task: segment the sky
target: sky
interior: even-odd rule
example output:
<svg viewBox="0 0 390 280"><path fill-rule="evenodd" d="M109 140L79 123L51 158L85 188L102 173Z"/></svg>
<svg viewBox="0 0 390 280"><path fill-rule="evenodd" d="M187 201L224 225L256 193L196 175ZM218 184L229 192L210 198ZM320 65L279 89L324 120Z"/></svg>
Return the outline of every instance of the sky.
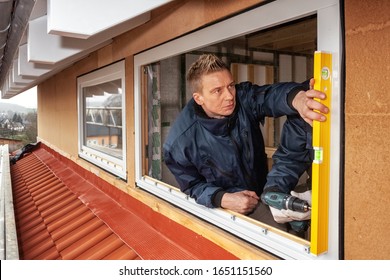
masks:
<svg viewBox="0 0 390 280"><path fill-rule="evenodd" d="M36 87L34 87L13 97L9 99L0 99L1 104L2 103L10 103L20 105L27 108L31 108L36 109L37 107L37 91Z"/></svg>

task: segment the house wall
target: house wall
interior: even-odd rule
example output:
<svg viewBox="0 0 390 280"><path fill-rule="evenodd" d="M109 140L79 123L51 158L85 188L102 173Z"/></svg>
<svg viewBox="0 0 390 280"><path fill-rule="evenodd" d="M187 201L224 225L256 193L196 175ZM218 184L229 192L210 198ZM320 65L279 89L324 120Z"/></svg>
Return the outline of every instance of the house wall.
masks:
<svg viewBox="0 0 390 280"><path fill-rule="evenodd" d="M390 230L390 219L388 215L388 203L390 199L390 194L388 185L390 181L390 161L388 156L390 152L390 129L389 125L390 113L390 95L388 91L390 84L389 74L390 70L390 6L388 0L368 0L362 1L346 0L345 4L346 44L346 91L345 116L345 259L390 259L390 244L388 234Z"/></svg>
<svg viewBox="0 0 390 280"><path fill-rule="evenodd" d="M388 48L390 41L389 6L387 0L345 0L346 46L345 144L345 166L344 175L345 199L345 222L344 255L346 259L390 259L390 242L386 242L390 228L390 220L387 215L387 203L390 199L390 193L388 189L390 162L388 158L390 143L390 129L388 125L390 112L389 79L390 54ZM129 179L134 177L133 55L137 53L260 3L261 1L228 1L224 0L212 1L176 1L153 12L151 21L114 39L113 43L94 53L39 85L38 90L38 137L47 145L103 178L103 179L154 209L206 236L216 243L226 247L231 245L230 251L242 258L269 258L270 256L253 249L250 245L233 238L226 233L200 221L177 209L173 210L167 203L134 188L134 182L130 180L125 184L82 160L77 157L77 98L76 77L121 59L126 59L126 77L127 141L128 145L127 160Z"/></svg>

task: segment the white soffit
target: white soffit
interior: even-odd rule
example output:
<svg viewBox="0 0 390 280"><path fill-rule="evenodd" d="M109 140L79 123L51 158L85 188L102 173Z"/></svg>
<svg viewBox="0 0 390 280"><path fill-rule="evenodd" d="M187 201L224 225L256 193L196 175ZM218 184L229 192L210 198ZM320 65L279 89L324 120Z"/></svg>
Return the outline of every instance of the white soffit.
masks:
<svg viewBox="0 0 390 280"><path fill-rule="evenodd" d="M38 63L29 62L27 57L29 56L27 54L28 50L28 46L29 45L25 44L19 47L18 63L18 75L23 76L34 77L38 77L43 75L49 72L54 69L54 66L52 65L36 64Z"/></svg>
<svg viewBox="0 0 390 280"><path fill-rule="evenodd" d="M6 79L4 84L5 86L5 92L8 94L15 95L17 94L22 90L19 88L12 87L9 82L8 79Z"/></svg>
<svg viewBox="0 0 390 280"><path fill-rule="evenodd" d="M8 87L12 89L19 90L24 88L25 86L24 84L20 84L16 83L12 80L12 75L8 75Z"/></svg>
<svg viewBox="0 0 390 280"><path fill-rule="evenodd" d="M47 8L48 21L47 32L51 34L85 39L90 37L103 31L137 17L158 7L172 1L173 0L144 0L140 1L130 0L78 0L47 0L48 3ZM127 29L129 30L137 26L128 26Z"/></svg>
<svg viewBox="0 0 390 280"><path fill-rule="evenodd" d="M12 71L13 72L9 74L12 75L12 81L17 84L23 84L27 85L33 83L34 81L34 79L24 77L18 74L19 72L18 61L16 58L13 63Z"/></svg>
<svg viewBox="0 0 390 280"><path fill-rule="evenodd" d="M28 62L47 64L55 64L63 61L85 51L89 51L104 42L111 38L110 34L105 35L103 34L96 36L86 40L66 37L64 37L57 35L47 34L47 15L39 18L29 21L28 44Z"/></svg>

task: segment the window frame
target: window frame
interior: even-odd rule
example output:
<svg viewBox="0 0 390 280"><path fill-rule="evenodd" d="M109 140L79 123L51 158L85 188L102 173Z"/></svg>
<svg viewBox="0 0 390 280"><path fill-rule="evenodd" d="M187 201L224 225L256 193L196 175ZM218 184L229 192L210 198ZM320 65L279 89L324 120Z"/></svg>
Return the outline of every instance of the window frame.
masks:
<svg viewBox="0 0 390 280"><path fill-rule="evenodd" d="M281 233L261 223L230 211L219 209L210 209L200 205L176 188L142 174L142 143L141 76L143 66L169 57L194 50L225 40L271 27L313 14L317 14L318 50L325 50L333 53L333 87L332 92L334 96L340 96L340 82L339 78L341 53L342 49L341 42L340 18L339 4L337 0L313 1L297 0L293 6L287 1L275 1L243 13L138 54L134 58L135 129L136 140L135 179L138 186L218 226L284 259L338 259L340 242L339 218L340 164L340 144L341 134L340 129L341 111L340 98L332 98L331 149L330 175L328 252L317 256L310 253L310 242ZM285 13L276 12L281 10Z"/></svg>
<svg viewBox="0 0 390 280"><path fill-rule="evenodd" d="M126 127L125 84L125 62L122 60L81 76L77 78L78 112L78 155L82 158L118 177L127 181L126 150ZM86 119L85 112L85 104L83 96L83 88L92 86L119 79L121 80L122 96L121 100L122 104L122 114L121 118L122 124L122 159L91 148L84 144L85 130Z"/></svg>

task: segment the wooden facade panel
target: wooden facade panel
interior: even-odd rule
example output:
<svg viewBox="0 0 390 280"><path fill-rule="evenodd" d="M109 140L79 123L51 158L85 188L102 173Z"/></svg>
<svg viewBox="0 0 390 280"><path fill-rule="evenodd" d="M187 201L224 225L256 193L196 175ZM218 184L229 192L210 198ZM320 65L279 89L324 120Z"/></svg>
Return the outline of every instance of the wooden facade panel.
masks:
<svg viewBox="0 0 390 280"><path fill-rule="evenodd" d="M54 105L57 113L56 114L58 119L57 124L57 130L66 132L70 134L66 135L60 135L60 142L59 146L65 151L69 151L70 154L77 154L78 145L78 141L77 137L78 133L78 128L77 121L78 123L77 110L77 99L67 97L67 92L77 92L77 84L72 76L71 80L66 76L59 76L56 82L56 87L57 97ZM74 82L69 82L73 80Z"/></svg>
<svg viewBox="0 0 390 280"><path fill-rule="evenodd" d="M135 123L134 116L134 96L133 91L134 85L133 81L134 73L134 69L133 56L126 58L125 68L126 76L126 92L125 101L127 110L126 111L126 117L127 129L126 131L127 135L126 139L127 147L127 165L128 175L127 173L128 178L135 178L135 128L133 124ZM135 187L135 180L129 180L128 183L130 187Z"/></svg>
<svg viewBox="0 0 390 280"><path fill-rule="evenodd" d="M111 44L97 51L98 67L102 67L109 64L113 61L113 55L112 46Z"/></svg>
<svg viewBox="0 0 390 280"><path fill-rule="evenodd" d="M209 1L205 0L197 1L190 1L175 1L157 10L152 13L152 19L147 23L129 32L117 37L113 43L113 50L114 60L129 56L168 41L214 22L225 18L246 9L265 2L266 1L260 0L236 1L232 0L226 1L221 0L215 1Z"/></svg>
<svg viewBox="0 0 390 280"><path fill-rule="evenodd" d="M77 117L77 77L90 71L97 68L97 58L96 54L92 54L85 59L68 68L43 82L37 87L38 113L38 135L39 139L51 144L60 149L67 154L77 157L78 142L77 141L78 134Z"/></svg>
<svg viewBox="0 0 390 280"><path fill-rule="evenodd" d="M390 162L388 158L390 151L390 129L388 126L388 119L381 116L374 116L368 117L363 115L359 116L354 115L346 118L346 144L345 191L345 259L389 259L390 245L388 241L388 233L390 230L390 220L387 213L387 204L390 199L390 194L388 189Z"/></svg>
<svg viewBox="0 0 390 280"><path fill-rule="evenodd" d="M353 114L390 114L390 96L388 92L389 81L386 78L386 73L389 73L390 57L389 47L390 45L390 24L385 22L366 25L360 28L354 29L347 27L346 34L346 45L348 52L346 58L347 90L346 103L347 101L346 113ZM377 18L373 13L372 17ZM390 14L387 19L390 19Z"/></svg>
<svg viewBox="0 0 390 280"><path fill-rule="evenodd" d="M345 4L345 17L346 29L345 40L346 48L345 145L345 249L345 259L389 259L390 246L388 240L388 233L390 229L390 221L387 215L387 202L390 198L387 185L390 179L389 173L390 163L387 156L390 151L390 146L388 122L390 115L390 96L388 92L389 82L385 74L389 72L390 58L388 47L390 43L389 30L390 7L387 0L367 1L357 1L347 0Z"/></svg>
<svg viewBox="0 0 390 280"><path fill-rule="evenodd" d="M378 25L388 25L390 9L388 0L361 0L357 2L352 0L346 0L345 3L346 16L345 19L346 24L350 30L359 31L366 31Z"/></svg>

